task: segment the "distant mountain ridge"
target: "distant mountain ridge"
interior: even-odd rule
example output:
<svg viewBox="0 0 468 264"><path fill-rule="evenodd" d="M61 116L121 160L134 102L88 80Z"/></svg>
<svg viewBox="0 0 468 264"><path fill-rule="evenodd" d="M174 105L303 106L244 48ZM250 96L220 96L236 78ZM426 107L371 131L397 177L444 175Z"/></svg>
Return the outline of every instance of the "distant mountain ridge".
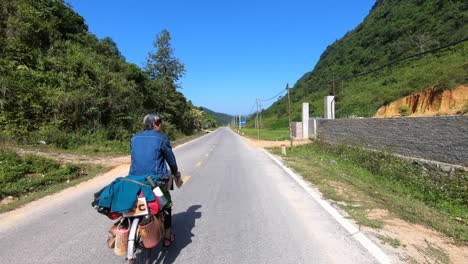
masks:
<svg viewBox="0 0 468 264"><path fill-rule="evenodd" d="M216 112L214 111L204 107L200 107L200 109L216 118L220 123L220 124L225 125L229 123L233 118L233 116L223 113Z"/></svg>
<svg viewBox="0 0 468 264"><path fill-rule="evenodd" d="M468 75L466 62L467 42L463 42L445 49L392 64L372 73L350 78L361 73L377 69L390 62L466 39L468 35L468 2L459 0L417 0L413 1L399 0L377 0L371 9L369 14L362 23L326 48L313 70L299 79L291 91L293 119L299 122L301 113L301 102L310 102L311 116L323 115L323 96L334 93L336 97L336 117L359 116L373 116L378 108L413 93L433 88L440 89L451 89L464 84ZM264 112L266 124L273 127L277 124L287 125L287 98L282 98Z"/></svg>

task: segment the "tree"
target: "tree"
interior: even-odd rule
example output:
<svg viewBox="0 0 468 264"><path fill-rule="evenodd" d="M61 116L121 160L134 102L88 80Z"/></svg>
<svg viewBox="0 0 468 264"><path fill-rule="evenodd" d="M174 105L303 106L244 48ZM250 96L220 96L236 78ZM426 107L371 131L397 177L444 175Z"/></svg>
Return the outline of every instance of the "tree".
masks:
<svg viewBox="0 0 468 264"><path fill-rule="evenodd" d="M184 64L180 62L179 58L174 57L174 50L171 46L170 42L171 38L170 34L165 28L156 36L156 40L154 41L153 46L157 49L156 53L149 52L148 57L146 63L145 69L150 79L164 81L164 84L169 85L175 90L175 89L180 87L176 82L185 75L185 68Z"/></svg>
<svg viewBox="0 0 468 264"><path fill-rule="evenodd" d="M174 57L174 50L171 46L170 42L171 38L170 34L167 30L163 30L157 35L153 45L157 52L149 52L146 63L145 70L148 76L149 80L146 86L144 105L147 110L164 114L168 117L170 122L176 126L181 131L186 134L191 133L194 128L194 124L193 119L189 113L193 107L187 101L184 95L176 90L181 86L176 82L185 75L185 66L178 58Z"/></svg>

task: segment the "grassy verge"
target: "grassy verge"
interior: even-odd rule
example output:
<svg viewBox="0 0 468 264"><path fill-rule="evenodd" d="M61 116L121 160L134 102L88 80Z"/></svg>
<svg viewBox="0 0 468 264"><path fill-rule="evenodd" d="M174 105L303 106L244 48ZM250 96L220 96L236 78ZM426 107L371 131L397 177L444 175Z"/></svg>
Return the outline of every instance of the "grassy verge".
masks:
<svg viewBox="0 0 468 264"><path fill-rule="evenodd" d="M266 140L278 141L281 140L289 140L289 129L260 129L259 132L259 139ZM240 132L244 132L244 136L257 139L258 138L257 129L253 128L242 128Z"/></svg>
<svg viewBox="0 0 468 264"><path fill-rule="evenodd" d="M130 139L122 141L118 140L112 140L90 141L80 144L68 146L67 148L59 147L55 144L45 145L39 144L29 145L8 143L4 143L4 145L8 145L12 147L15 147L27 150L31 150L43 152L50 152L72 154L94 156L98 157L101 156L107 156L130 155ZM184 143L190 141L194 139L202 136L206 134L206 132L201 131L189 136L181 135L171 143L173 147Z"/></svg>
<svg viewBox="0 0 468 264"><path fill-rule="evenodd" d="M326 198L333 200L360 224L377 228L381 227L382 223L369 218L368 213L373 209L384 209L404 220L428 226L452 238L458 243L468 243L468 173L464 171L452 171L448 173L437 169L432 169L419 164L398 158L388 153L370 151L358 148L352 148L345 146L334 146L323 143L314 143L288 149L288 155L284 157L289 166L293 168L319 188ZM271 150L276 154L280 153L279 147Z"/></svg>
<svg viewBox="0 0 468 264"><path fill-rule="evenodd" d="M6 198L13 201L0 207L0 213L11 210L26 203L77 184L93 177L106 169L101 166L90 165L60 164L53 160L34 155L26 155L21 157L12 151L6 150L0 150L0 199Z"/></svg>

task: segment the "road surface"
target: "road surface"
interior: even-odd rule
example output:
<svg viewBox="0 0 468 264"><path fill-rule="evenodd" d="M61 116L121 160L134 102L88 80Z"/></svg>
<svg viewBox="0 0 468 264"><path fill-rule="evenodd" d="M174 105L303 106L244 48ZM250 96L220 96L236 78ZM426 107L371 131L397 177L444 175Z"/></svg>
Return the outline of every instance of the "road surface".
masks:
<svg viewBox="0 0 468 264"><path fill-rule="evenodd" d="M227 128L222 128L199 139L175 149L177 160L186 182L182 188L174 191L173 225L177 240L168 250L158 246L153 249L152 263L212 263L221 264L266 263L270 264L323 263L379 263L376 259L358 242L295 181L277 164L261 150L251 145ZM0 263L125 263L124 258L116 256L106 245L107 229L112 225L112 221L94 211L90 205L93 193L108 183L109 179L98 184L87 184L62 194L47 197L28 206L20 213L12 213L0 216ZM125 176L125 168L112 177Z"/></svg>

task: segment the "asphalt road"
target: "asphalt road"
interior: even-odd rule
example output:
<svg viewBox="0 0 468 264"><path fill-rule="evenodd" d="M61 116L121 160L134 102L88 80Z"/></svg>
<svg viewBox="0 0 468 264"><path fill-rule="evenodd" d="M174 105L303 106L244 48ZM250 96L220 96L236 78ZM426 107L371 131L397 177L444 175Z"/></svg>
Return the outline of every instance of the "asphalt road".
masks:
<svg viewBox="0 0 468 264"><path fill-rule="evenodd" d="M173 218L174 232L177 237L176 241L168 250L158 246L153 249L152 263L224 263L228 264L257 263L280 264L292 263L378 263L366 249L359 243L294 180L262 151L248 144L240 137L227 128L223 128L174 150L178 163L186 182L182 188L174 191L173 196L174 203ZM118 257L106 246L107 230L113 222L92 210L90 203L92 196L103 184L79 187L70 194L65 194L42 199L29 210L8 221L9 215L0 216L0 245L0 263L125 263L124 257ZM124 176L124 171L115 177Z"/></svg>

